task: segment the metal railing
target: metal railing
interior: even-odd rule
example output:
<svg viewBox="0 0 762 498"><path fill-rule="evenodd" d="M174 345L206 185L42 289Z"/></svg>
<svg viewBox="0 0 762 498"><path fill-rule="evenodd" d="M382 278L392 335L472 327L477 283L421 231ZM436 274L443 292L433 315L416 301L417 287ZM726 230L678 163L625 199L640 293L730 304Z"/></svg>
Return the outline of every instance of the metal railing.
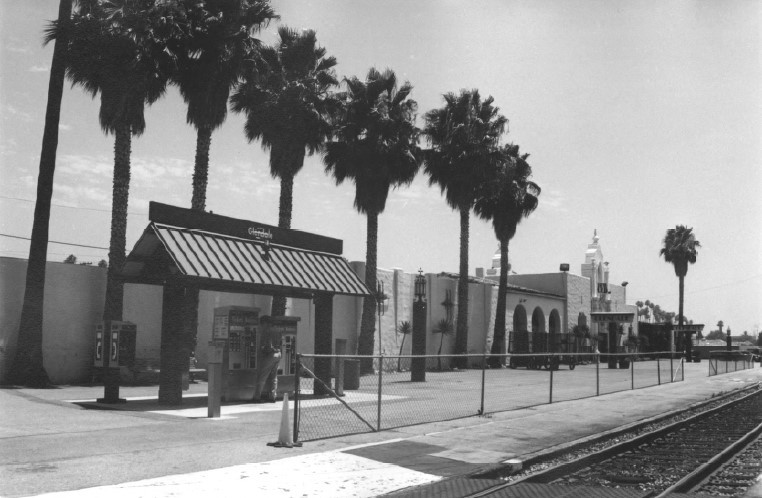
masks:
<svg viewBox="0 0 762 498"><path fill-rule="evenodd" d="M628 353L606 354L584 353L562 354L454 355L444 356L373 356L373 372L360 375L360 360L369 361L368 357L352 356L298 355L295 384L294 441L306 441L480 415L652 386L684 380L683 359L667 352L640 354ZM413 381L411 371L413 359L425 360L425 381ZM326 371L326 361L331 363L331 378L315 374L316 359L321 371ZM462 369L451 368L457 358L469 367ZM489 368L496 363L502 364L500 368Z"/></svg>

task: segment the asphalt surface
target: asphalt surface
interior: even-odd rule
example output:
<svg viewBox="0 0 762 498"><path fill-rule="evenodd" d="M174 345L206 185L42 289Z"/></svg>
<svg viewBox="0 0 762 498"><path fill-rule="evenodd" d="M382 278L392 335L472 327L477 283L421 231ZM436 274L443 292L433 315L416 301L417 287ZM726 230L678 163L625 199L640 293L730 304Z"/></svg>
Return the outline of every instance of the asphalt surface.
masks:
<svg viewBox="0 0 762 498"><path fill-rule="evenodd" d="M707 362L686 365L684 381L652 387L462 419L309 442L298 448L276 448L266 444L277 441L284 418L281 404L223 405L221 419L206 419L206 383L192 384L180 408L169 408L156 403L157 386L121 387L120 396L129 400L126 404L104 407L91 402L104 394L102 386L63 386L53 389L0 388L0 495L8 497L51 493L60 496L230 496L241 493L256 496L377 496L389 493L415 492L417 496L442 496L441 490L460 476L494 467L509 459L527 460L598 435L674 411L682 410L705 399L762 382L762 369L757 364L754 369L707 377Z"/></svg>

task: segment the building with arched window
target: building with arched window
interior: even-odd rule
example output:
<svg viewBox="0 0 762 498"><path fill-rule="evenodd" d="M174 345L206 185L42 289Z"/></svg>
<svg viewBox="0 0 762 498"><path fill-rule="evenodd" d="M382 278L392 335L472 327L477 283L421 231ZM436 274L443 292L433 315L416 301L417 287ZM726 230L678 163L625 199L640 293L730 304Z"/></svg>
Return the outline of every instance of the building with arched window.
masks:
<svg viewBox="0 0 762 498"><path fill-rule="evenodd" d="M611 265L604 257L600 239L596 230L586 252L578 274L567 271L537 274L520 274L508 272L508 304L506 312L506 322L510 331L555 334L566 334L577 332L582 344L589 344L590 348L598 347L601 352L613 352L621 349L632 336L637 336L636 306L626 304L626 281L619 285L610 282ZM493 259L491 268L486 271L477 268L477 276L495 282L499 280L499 252Z"/></svg>

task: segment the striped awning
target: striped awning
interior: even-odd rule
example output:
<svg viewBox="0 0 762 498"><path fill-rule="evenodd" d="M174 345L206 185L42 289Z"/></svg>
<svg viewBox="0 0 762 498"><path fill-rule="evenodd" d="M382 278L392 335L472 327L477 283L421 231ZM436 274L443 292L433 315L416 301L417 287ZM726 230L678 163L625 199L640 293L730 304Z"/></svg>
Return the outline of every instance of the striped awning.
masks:
<svg viewBox="0 0 762 498"><path fill-rule="evenodd" d="M170 258L176 274L190 279L235 284L239 287L249 284L255 291L271 290L275 293L307 294L315 291L346 295L369 295L368 289L341 255L313 251L270 243L266 241L247 239L206 231L176 227L157 223L151 223L135 246L121 272L124 279L136 281L147 271L151 260L156 260L159 252L163 252Z"/></svg>

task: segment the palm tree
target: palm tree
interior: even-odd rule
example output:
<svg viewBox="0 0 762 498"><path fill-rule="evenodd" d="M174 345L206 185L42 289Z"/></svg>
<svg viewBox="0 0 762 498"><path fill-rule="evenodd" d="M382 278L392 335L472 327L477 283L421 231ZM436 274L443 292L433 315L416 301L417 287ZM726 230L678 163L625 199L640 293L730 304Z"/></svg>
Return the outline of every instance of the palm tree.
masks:
<svg viewBox="0 0 762 498"><path fill-rule="evenodd" d="M437 354L438 356L437 360L438 362L438 370L442 370L441 356L442 352L443 342L444 336L452 333L453 331L452 322L444 318L440 319L432 330L433 334L440 334L440 343Z"/></svg>
<svg viewBox="0 0 762 498"><path fill-rule="evenodd" d="M66 47L69 41L65 33L55 42L49 81L48 96L38 178L37 192L26 277L25 290L19 327L16 351L12 365L8 372L8 382L15 384L24 384L30 387L42 387L50 383L43 365L42 338L45 275L50 216L58 139L59 122L66 63ZM64 26L71 18L72 0L59 0L58 24Z"/></svg>
<svg viewBox="0 0 762 498"><path fill-rule="evenodd" d="M269 4L269 0L208 0L201 2L194 0L182 0L186 17L183 30L173 47L177 58L177 70L172 76L173 83L177 85L187 107L186 121L197 129L195 164L193 177L191 209L202 212L205 208L208 178L209 154L212 132L225 122L230 89L241 79L245 59L255 57L260 41L253 36L264 26L277 17Z"/></svg>
<svg viewBox="0 0 762 498"><path fill-rule="evenodd" d="M401 356L403 352L404 344L407 335L412 334L412 325L410 321L401 321L397 327L397 333L402 334L402 340L400 345L399 354ZM401 360L402 359L398 358L398 366L397 368L398 372L401 371Z"/></svg>
<svg viewBox="0 0 762 498"><path fill-rule="evenodd" d="M474 203L474 212L482 218L492 221L495 234L500 243L501 263L494 332L491 353L497 355L505 353L505 342L506 326L505 322L508 266L508 248L510 240L514 237L517 227L521 220L529 216L538 207L538 197L541 191L537 184L529 180L532 170L527 161L529 154L519 154L519 145L506 145L502 150L503 154L494 177L479 187L479 194ZM500 357L494 356L489 359L493 367L497 367L503 362Z"/></svg>
<svg viewBox="0 0 762 498"><path fill-rule="evenodd" d="M141 135L145 129L144 109L164 95L172 60L166 49L173 27L163 21L171 12L172 5L149 2L134 2L125 0L109 2L90 0L80 2L69 24L55 23L46 34L46 42L68 36L67 51L67 75L72 84L80 86L94 97L100 95L99 121L103 132L115 136L111 232L104 320L122 320L123 284L115 278L125 262L126 232L130 174L131 137Z"/></svg>
<svg viewBox="0 0 762 498"><path fill-rule="evenodd" d="M346 90L338 95L343 105L335 120L335 138L327 143L323 158L326 172L333 174L337 185L348 179L354 182L356 189L354 205L358 212L366 215L367 225L365 284L370 290L376 289L378 230L378 217L384 210L390 188L411 184L420 166L420 157L417 140L420 131L415 125L417 103L408 97L413 88L407 81L398 90L396 74L390 69L381 72L371 67L364 82L356 77L345 78ZM374 319L376 302L373 298L364 298L359 339L357 354L371 356L374 349ZM363 373L372 372L372 360L364 358L361 364Z"/></svg>
<svg viewBox="0 0 762 498"><path fill-rule="evenodd" d="M172 75L172 81L178 88L187 106L186 120L197 132L194 170L192 181L191 209L201 212L205 211L209 169L209 155L212 133L225 122L230 89L241 79L245 59L256 56L260 41L253 36L271 20L277 18L267 0L208 0L201 2L194 0L180 0L181 14L173 19L180 29L175 32L176 38L171 41L171 49L177 60L176 70ZM180 343L180 347L173 347L173 353L165 352L168 362L177 365L180 375L189 368L190 352L195 349L197 331L199 288L187 288L184 294L182 337L174 338Z"/></svg>
<svg viewBox="0 0 762 498"><path fill-rule="evenodd" d="M674 270L679 280L679 297L678 328L682 329L684 322L684 280L688 269L688 265L696 263L697 257L697 249L701 246L690 228L683 225L678 225L673 229L668 229L663 242L663 246L660 251L660 255L664 256L665 261L673 264ZM687 360L691 361L691 355L690 340L687 343ZM674 332L672 333L670 349L673 351Z"/></svg>
<svg viewBox="0 0 762 498"><path fill-rule="evenodd" d="M426 125L423 131L432 147L427 153L425 166L430 185L438 184L451 208L459 210L460 216L460 260L458 290L458 309L455 348L455 354L467 354L468 332L468 258L469 216L477 195L477 190L491 175L498 143L507 126L507 118L499 114L499 109L493 105L494 100L491 96L482 100L478 90L461 90L460 94L448 93L444 95L445 105L441 108L430 111L425 116ZM459 361L459 366L465 366L465 361Z"/></svg>
<svg viewBox="0 0 762 498"><path fill-rule="evenodd" d="M338 83L334 70L337 60L333 57L326 57L326 49L318 46L315 31L309 30L299 32L284 26L278 29L279 42L274 46L262 48L259 63L252 66L231 98L232 109L246 114L245 132L249 141L260 140L264 148L270 150L270 169L272 177L280 179L279 220L277 225L281 228L291 228L294 177L303 167L305 155L312 155L320 150L331 133L331 125L328 117L336 108L336 101L331 91ZM281 316L285 314L286 298L277 296L273 299L272 316Z"/></svg>
<svg viewBox="0 0 762 498"><path fill-rule="evenodd" d="M664 244L660 251L660 255L664 256L665 262L673 264L675 273L679 280L679 300L678 323L679 328L682 328L684 321L683 311L684 309L684 279L687 273L689 264L694 264L697 259L697 249L701 246L691 229L683 225L678 225L673 229L668 229L663 242Z"/></svg>

